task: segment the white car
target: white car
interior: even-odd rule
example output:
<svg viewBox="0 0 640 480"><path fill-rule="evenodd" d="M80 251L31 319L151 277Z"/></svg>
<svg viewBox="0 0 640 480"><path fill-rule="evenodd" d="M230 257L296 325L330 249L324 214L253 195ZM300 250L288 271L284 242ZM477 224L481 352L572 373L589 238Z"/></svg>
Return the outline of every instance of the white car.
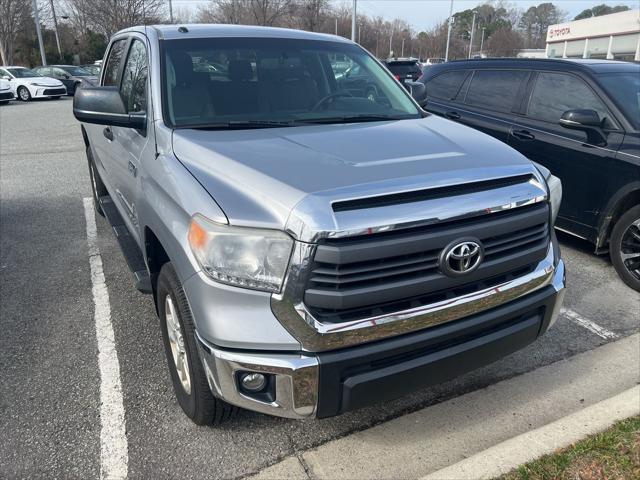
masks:
<svg viewBox="0 0 640 480"><path fill-rule="evenodd" d="M14 93L12 92L10 82L1 78L0 79L0 104L5 104L9 101L14 99L15 97Z"/></svg>
<svg viewBox="0 0 640 480"><path fill-rule="evenodd" d="M59 98L67 93L65 86L58 80L52 78L39 76L38 74L24 67L14 66L0 67L0 78L8 81L11 87L12 93L18 98L23 101L28 101L35 98Z"/></svg>

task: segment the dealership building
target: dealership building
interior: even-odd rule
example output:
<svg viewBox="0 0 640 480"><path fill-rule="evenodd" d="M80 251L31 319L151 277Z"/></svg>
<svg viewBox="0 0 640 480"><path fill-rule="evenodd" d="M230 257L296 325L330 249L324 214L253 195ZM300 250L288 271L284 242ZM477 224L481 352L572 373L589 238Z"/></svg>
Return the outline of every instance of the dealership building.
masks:
<svg viewBox="0 0 640 480"><path fill-rule="evenodd" d="M546 44L546 57L551 58L592 58L640 61L640 10L631 10L622 12L553 25L548 28Z"/></svg>

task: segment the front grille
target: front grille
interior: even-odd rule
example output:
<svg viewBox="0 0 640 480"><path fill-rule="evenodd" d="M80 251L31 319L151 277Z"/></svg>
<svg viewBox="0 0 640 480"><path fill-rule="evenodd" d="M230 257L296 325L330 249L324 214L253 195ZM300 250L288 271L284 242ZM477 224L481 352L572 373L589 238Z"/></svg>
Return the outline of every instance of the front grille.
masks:
<svg viewBox="0 0 640 480"><path fill-rule="evenodd" d="M66 90L63 88L53 88L49 89L45 89L43 93L43 95L62 95L66 93Z"/></svg>
<svg viewBox="0 0 640 480"><path fill-rule="evenodd" d="M535 265L545 257L549 241L548 208L546 202L503 212L428 226L339 239L329 239L318 245L309 274L304 299L306 305L315 316L325 322L340 322L390 313L425 305L493 286L531 271ZM467 237L480 239L485 248L485 257L480 267L470 274L454 278L443 275L438 268L438 259L442 249L452 242Z"/></svg>

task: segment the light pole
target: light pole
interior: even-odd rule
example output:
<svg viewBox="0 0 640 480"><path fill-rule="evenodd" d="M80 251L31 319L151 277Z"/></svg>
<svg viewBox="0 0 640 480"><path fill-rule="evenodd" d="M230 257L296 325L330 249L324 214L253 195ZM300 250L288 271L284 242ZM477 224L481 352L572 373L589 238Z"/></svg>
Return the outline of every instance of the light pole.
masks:
<svg viewBox="0 0 640 480"><path fill-rule="evenodd" d="M50 3L52 14L54 25L54 29L57 47L59 55L60 60L63 64L64 63L59 36L57 20L54 4L53 0L50 0Z"/></svg>
<svg viewBox="0 0 640 480"><path fill-rule="evenodd" d="M452 18L453 12L453 0L451 0L450 5L450 14L448 20L447 42L446 46L445 57L445 61L448 61L449 49L450 40L453 21L453 16Z"/></svg>
<svg viewBox="0 0 640 480"><path fill-rule="evenodd" d="M352 26L351 39L354 43L356 39L356 26L357 4L357 0L353 0L352 17Z"/></svg>
<svg viewBox="0 0 640 480"><path fill-rule="evenodd" d="M42 36L39 19L39 14L38 9L37 0L32 1L34 13L34 17L39 45L42 63L43 67L47 65Z"/></svg>
<svg viewBox="0 0 640 480"><path fill-rule="evenodd" d="M468 58L470 59L472 54L473 40L474 39L475 23L477 13L474 9L473 14L473 15L471 31Z"/></svg>
<svg viewBox="0 0 640 480"><path fill-rule="evenodd" d="M338 19L336 16L335 21L335 34L337 37L338 33Z"/></svg>
<svg viewBox="0 0 640 480"><path fill-rule="evenodd" d="M483 52L483 45L485 33L485 28L483 25L482 30L481 41L480 50L480 54L482 58Z"/></svg>

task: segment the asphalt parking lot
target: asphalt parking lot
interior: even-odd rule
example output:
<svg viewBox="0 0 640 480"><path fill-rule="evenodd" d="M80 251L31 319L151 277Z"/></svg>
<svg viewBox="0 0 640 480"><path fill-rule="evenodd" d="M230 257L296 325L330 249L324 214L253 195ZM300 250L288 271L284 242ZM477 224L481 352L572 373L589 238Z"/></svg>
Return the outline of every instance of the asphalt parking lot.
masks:
<svg viewBox="0 0 640 480"><path fill-rule="evenodd" d="M0 478L98 478L100 466L100 380L83 199L91 196L85 154L78 124L72 116L70 98L26 103L14 102L0 108L0 359L1 378L0 391ZM586 351L639 331L640 295L620 282L607 257L594 257L589 244L562 234L560 238L567 266L568 290L564 301L567 311L547 334L531 346L496 363L439 386L402 399L322 421L294 421L245 412L219 428L194 426L183 414L174 399L152 300L134 289L131 276L108 225L101 217L97 217L98 240L108 292L124 398L129 478L238 478L257 471L284 457L328 441Z"/></svg>

